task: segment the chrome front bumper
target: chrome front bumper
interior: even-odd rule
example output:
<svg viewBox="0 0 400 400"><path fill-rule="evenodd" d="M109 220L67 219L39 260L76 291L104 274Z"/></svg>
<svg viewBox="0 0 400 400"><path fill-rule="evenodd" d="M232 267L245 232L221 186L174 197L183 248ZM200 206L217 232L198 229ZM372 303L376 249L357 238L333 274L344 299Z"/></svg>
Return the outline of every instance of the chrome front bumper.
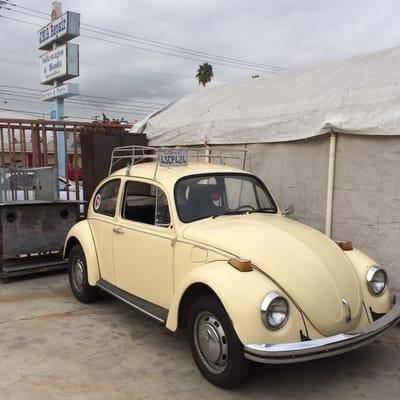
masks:
<svg viewBox="0 0 400 400"><path fill-rule="evenodd" d="M253 344L245 345L244 350L245 357L249 359L257 362L273 364L280 364L300 362L327 357L347 352L373 342L377 337L398 323L400 319L400 301L395 301L391 310L379 319L358 331L353 333L345 333L323 338L299 342L268 345L269 344Z"/></svg>

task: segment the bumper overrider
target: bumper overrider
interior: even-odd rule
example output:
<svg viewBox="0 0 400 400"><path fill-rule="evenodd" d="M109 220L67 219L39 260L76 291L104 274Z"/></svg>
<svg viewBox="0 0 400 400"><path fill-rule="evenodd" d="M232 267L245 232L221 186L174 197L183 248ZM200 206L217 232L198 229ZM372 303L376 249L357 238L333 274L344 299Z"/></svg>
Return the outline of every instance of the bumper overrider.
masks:
<svg viewBox="0 0 400 400"><path fill-rule="evenodd" d="M371 343L380 335L398 323L400 319L400 301L394 297L393 306L390 311L374 322L354 333L344 333L328 337L300 342L277 344L249 344L244 346L244 353L245 357L253 361L272 364L280 364L300 362L327 357L347 352Z"/></svg>

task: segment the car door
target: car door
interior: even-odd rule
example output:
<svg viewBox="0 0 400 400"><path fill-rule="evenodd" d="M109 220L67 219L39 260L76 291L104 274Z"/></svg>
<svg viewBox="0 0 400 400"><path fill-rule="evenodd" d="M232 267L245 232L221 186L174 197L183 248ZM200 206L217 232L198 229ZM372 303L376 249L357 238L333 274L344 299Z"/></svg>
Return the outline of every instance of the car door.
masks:
<svg viewBox="0 0 400 400"><path fill-rule="evenodd" d="M101 278L110 283L115 284L112 247L114 221L115 215L121 181L120 179L111 179L104 183L98 190L92 200L91 206L93 211L88 219L96 248L100 271Z"/></svg>
<svg viewBox="0 0 400 400"><path fill-rule="evenodd" d="M116 286L131 294L164 308L169 307L173 289L173 273L172 269L175 234L171 224L167 198L163 190L158 185L136 180L128 179L125 184L121 205L113 232L113 249Z"/></svg>

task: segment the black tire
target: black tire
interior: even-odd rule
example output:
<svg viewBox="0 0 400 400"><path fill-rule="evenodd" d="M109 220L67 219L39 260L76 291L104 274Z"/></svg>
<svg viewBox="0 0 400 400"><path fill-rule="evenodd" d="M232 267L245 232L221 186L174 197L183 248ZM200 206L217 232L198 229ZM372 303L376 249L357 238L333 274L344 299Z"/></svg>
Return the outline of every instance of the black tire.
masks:
<svg viewBox="0 0 400 400"><path fill-rule="evenodd" d="M83 250L80 244L77 244L72 247L69 254L68 267L68 273L70 286L75 298L81 302L86 303L94 302L98 298L99 290L97 286L91 286L88 281L87 267L85 255ZM82 275L78 283L76 275L74 275L74 269L79 267L73 265L76 263L81 263L79 266Z"/></svg>
<svg viewBox="0 0 400 400"><path fill-rule="evenodd" d="M215 385L224 388L231 388L240 384L246 376L249 368L250 362L244 357L243 346L236 334L229 318L223 306L217 297L212 295L208 295L200 298L195 301L189 310L188 323L189 338L191 351L195 362L203 376L210 382ZM202 328L207 330L207 342L212 342L217 337L223 340L218 340L213 344L218 343L217 350L213 355L220 354L219 358L216 362L208 363L206 356L207 351L203 354L201 348L201 335L195 332L202 332ZM215 331L217 336L210 336L209 328L213 334L214 325L219 332ZM213 370L215 368L221 369L219 371ZM206 346L210 346L206 342Z"/></svg>

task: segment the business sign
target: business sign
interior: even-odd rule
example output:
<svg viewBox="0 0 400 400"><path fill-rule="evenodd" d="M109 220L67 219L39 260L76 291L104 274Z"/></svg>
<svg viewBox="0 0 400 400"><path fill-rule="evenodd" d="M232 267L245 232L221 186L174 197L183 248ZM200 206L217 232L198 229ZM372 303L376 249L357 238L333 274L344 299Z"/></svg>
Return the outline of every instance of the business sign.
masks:
<svg viewBox="0 0 400 400"><path fill-rule="evenodd" d="M41 93L41 100L44 101L51 101L55 99L56 98L65 98L79 94L79 85L77 84L72 83L68 83L55 87L54 87Z"/></svg>
<svg viewBox="0 0 400 400"><path fill-rule="evenodd" d="M63 81L80 76L79 75L79 47L77 44L67 43L52 50L40 56L40 76L41 84L53 84L54 80Z"/></svg>
<svg viewBox="0 0 400 400"><path fill-rule="evenodd" d="M38 31L39 49L42 50L51 50L53 47L53 43L65 43L70 40L80 35L80 14L78 13L68 11L45 26Z"/></svg>

